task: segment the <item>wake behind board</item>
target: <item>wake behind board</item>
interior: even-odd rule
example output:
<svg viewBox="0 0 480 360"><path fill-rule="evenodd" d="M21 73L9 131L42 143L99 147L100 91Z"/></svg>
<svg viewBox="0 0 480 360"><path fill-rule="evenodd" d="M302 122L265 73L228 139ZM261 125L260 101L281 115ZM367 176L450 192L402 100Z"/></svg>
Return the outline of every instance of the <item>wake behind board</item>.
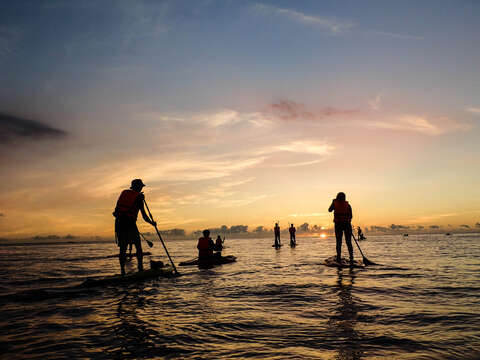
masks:
<svg viewBox="0 0 480 360"><path fill-rule="evenodd" d="M119 284L123 283L138 282L159 277L173 277L174 275L173 268L169 265L164 266L164 267L156 269L151 269L127 274L123 276L119 275L108 276L103 278L93 279L89 278L79 285L79 287L85 287L106 286Z"/></svg>
<svg viewBox="0 0 480 360"><path fill-rule="evenodd" d="M337 262L336 257L337 256L332 256L324 260L324 265L329 267L346 268L351 268L349 267L356 268L365 268L365 266L362 261L354 260L352 265L350 265L350 261L346 258L342 258L340 262Z"/></svg>

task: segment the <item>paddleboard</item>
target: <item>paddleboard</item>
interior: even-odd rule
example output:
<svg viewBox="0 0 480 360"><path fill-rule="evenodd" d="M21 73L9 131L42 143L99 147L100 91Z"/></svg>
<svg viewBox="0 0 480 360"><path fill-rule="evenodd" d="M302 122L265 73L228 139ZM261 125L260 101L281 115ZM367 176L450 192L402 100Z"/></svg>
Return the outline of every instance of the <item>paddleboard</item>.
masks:
<svg viewBox="0 0 480 360"><path fill-rule="evenodd" d="M119 275L108 276L101 278L90 278L84 281L79 287L86 287L105 286L119 284L123 283L143 281L149 279L160 277L170 277L174 276L173 268L169 264L163 267L158 269L151 269L127 274L123 276Z"/></svg>
<svg viewBox="0 0 480 360"><path fill-rule="evenodd" d="M279 248L283 246L283 244L275 245L275 244L271 246L274 247L278 249Z"/></svg>
<svg viewBox="0 0 480 360"><path fill-rule="evenodd" d="M341 259L341 262L337 262L336 257L337 256L332 256L324 260L324 265L329 266L327 267L347 268L353 267L354 268L365 268L365 266L362 261L354 260L352 265L350 265L350 261L348 259L344 258Z"/></svg>
<svg viewBox="0 0 480 360"><path fill-rule="evenodd" d="M236 261L236 257L232 255L227 255L229 256L224 256L218 257L214 256L209 259L207 260L209 261L201 261L197 258L182 262L179 263L179 266L190 266L194 265L207 266L211 266L218 265L235 262Z"/></svg>

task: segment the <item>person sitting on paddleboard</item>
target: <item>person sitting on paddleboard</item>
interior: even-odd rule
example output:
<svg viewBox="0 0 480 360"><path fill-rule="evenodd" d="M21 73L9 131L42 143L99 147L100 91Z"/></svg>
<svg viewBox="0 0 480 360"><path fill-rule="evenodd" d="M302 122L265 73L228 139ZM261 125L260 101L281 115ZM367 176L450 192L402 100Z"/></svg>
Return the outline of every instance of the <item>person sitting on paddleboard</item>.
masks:
<svg viewBox="0 0 480 360"><path fill-rule="evenodd" d="M197 248L199 251L199 256L198 254L199 261L204 261L209 259L213 256L213 252L215 247L215 245L213 241L210 237L210 231L208 230L203 230L203 237L199 238L197 246Z"/></svg>
<svg viewBox="0 0 480 360"><path fill-rule="evenodd" d="M141 191L145 185L140 178L132 180L130 189L123 190L119 197L113 214L115 218L115 231L118 242L119 250L119 259L121 270L121 274L125 276L125 266L127 246L132 243L135 245L139 271L143 271L143 254L139 232L136 223L139 210L141 211L142 216L145 221L156 227L156 222L151 220L147 215L144 208L144 195Z"/></svg>
<svg viewBox="0 0 480 360"><path fill-rule="evenodd" d="M274 231L275 239L274 243L275 247L279 247L280 245L280 228L278 224L279 223L275 223Z"/></svg>
<svg viewBox="0 0 480 360"><path fill-rule="evenodd" d="M339 192L336 197L332 202L328 210L330 212L334 211L335 234L336 238L336 242L337 262L341 262L342 235L345 234L345 239L348 249L350 260L350 264L353 264L354 257L353 256L353 248L351 240L352 232L351 219L352 221L352 209L350 205L346 200L346 196L344 192Z"/></svg>
<svg viewBox="0 0 480 360"><path fill-rule="evenodd" d="M223 249L223 241L220 236L221 235L218 235L215 242L215 248L214 250L218 253L215 253L219 256L220 256Z"/></svg>
<svg viewBox="0 0 480 360"><path fill-rule="evenodd" d="M290 244L291 246L295 246L296 244L296 239L295 232L296 234L296 229L292 223L289 229L290 237Z"/></svg>
<svg viewBox="0 0 480 360"><path fill-rule="evenodd" d="M358 225L357 229L357 233L359 240L365 240L366 238L363 233L360 227Z"/></svg>

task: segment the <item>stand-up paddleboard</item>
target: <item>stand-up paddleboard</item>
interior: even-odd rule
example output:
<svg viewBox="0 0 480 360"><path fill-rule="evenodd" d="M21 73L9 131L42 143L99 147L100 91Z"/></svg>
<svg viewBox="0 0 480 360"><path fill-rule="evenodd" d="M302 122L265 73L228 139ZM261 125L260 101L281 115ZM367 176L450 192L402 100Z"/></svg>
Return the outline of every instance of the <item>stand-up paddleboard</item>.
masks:
<svg viewBox="0 0 480 360"><path fill-rule="evenodd" d="M227 255L229 256L222 256L220 257L214 256L205 261L201 261L197 258L179 263L179 266L190 266L194 265L207 266L211 266L224 264L231 263L236 261L236 257L232 255Z"/></svg>
<svg viewBox="0 0 480 360"><path fill-rule="evenodd" d="M365 266L362 262L358 260L354 260L352 264L351 265L349 260L345 258L342 258L340 262L337 262L337 260L336 256L332 256L324 260L324 265L329 266L327 267L348 268L365 268Z"/></svg>
<svg viewBox="0 0 480 360"><path fill-rule="evenodd" d="M124 283L143 281L149 279L160 277L173 277L174 275L173 268L169 265L164 266L164 267L156 269L151 269L127 274L123 276L119 275L108 276L106 277L95 279L94 278L85 280L79 287L85 287L106 286Z"/></svg>

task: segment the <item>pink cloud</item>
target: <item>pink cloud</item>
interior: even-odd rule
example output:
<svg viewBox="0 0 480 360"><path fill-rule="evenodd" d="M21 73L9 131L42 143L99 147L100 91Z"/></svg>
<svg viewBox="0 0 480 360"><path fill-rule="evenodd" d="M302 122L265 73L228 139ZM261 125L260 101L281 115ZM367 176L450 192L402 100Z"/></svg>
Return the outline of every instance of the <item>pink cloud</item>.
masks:
<svg viewBox="0 0 480 360"><path fill-rule="evenodd" d="M299 121L297 120L311 121L329 117L358 113L358 110L346 109L340 109L333 107L326 107L318 110L312 111L307 110L305 104L289 100L282 100L280 101L269 105L269 111L271 112L279 118L288 121Z"/></svg>

